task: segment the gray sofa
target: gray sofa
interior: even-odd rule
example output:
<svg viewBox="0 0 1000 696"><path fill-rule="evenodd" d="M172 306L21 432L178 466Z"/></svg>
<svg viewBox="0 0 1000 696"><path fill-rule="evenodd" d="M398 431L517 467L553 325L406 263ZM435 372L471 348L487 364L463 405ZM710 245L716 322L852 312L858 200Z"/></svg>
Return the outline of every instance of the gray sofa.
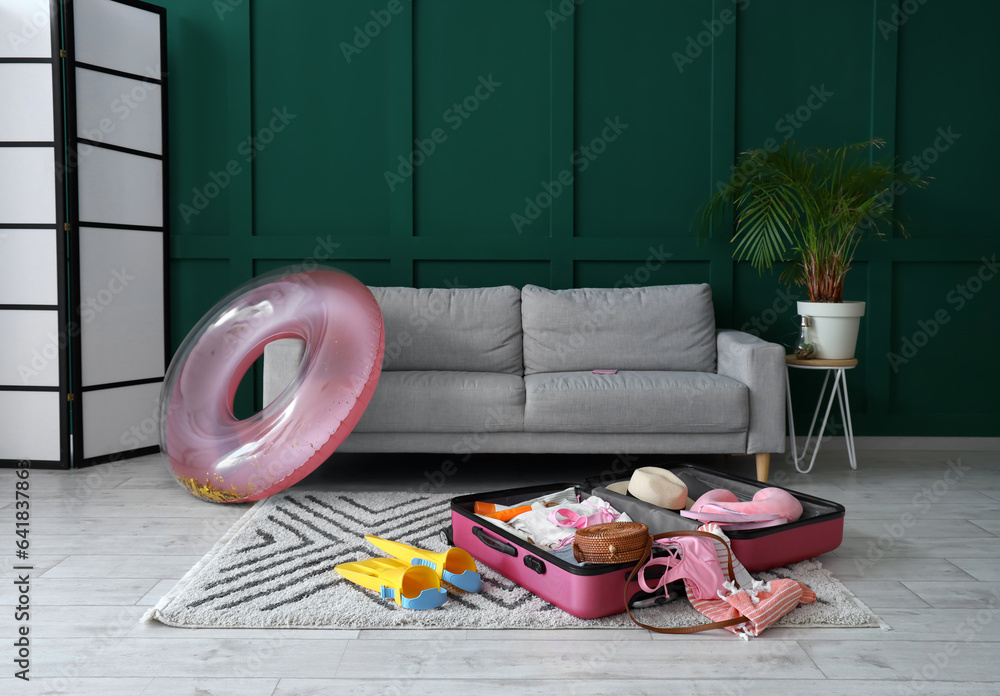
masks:
<svg viewBox="0 0 1000 696"><path fill-rule="evenodd" d="M581 289L554 291L531 285L457 289L371 288L381 308L385 324L386 348L382 374L370 404L340 452L437 452L461 455L474 452L549 453L755 453L759 480L767 481L769 453L784 451L784 348L743 332L716 329L710 287L703 284L621 289ZM302 356L302 342L288 339L269 344L265 351L263 397L267 404L291 382ZM592 374L593 369L617 369L617 374Z"/></svg>

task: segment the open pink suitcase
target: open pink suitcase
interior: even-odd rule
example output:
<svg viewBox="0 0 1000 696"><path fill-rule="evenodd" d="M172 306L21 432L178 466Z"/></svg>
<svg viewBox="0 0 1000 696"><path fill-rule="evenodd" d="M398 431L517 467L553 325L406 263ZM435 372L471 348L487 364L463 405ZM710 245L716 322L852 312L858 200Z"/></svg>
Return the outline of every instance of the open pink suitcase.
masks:
<svg viewBox="0 0 1000 696"><path fill-rule="evenodd" d="M590 619L625 612L623 588L634 564L577 566L490 524L472 512L476 501L513 505L547 493L560 491L574 484L550 484L460 496L451 500L451 543L467 551L477 560L540 597L579 618ZM789 490L802 502L805 512L801 521L777 527L731 533L734 552L751 572L777 567L832 551L841 543L845 510L842 505ZM652 534L698 528L700 523L630 497L620 496L604 489L584 485L575 487L585 497L593 493L607 499L617 509L628 512L633 519L647 524ZM693 497L698 497L700 489L726 487L742 499L750 499L755 491L768 485L693 466L668 466L685 481ZM627 592L631 602L648 597L634 580Z"/></svg>

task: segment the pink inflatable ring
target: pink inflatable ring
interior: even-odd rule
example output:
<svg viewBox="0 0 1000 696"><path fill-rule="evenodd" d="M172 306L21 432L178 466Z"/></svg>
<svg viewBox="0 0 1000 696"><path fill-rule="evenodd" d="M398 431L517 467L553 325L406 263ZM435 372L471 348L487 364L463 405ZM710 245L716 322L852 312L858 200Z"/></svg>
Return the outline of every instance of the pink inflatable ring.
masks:
<svg viewBox="0 0 1000 696"><path fill-rule="evenodd" d="M381 312L370 290L350 275L329 267L304 272L282 269L254 278L221 300L194 327L177 350L166 373L160 397L160 444L162 453L177 480L194 495L214 502L242 502L262 499L295 484L326 460L353 429L369 402L380 375L384 349L384 332ZM238 420L233 413L234 394L242 378L270 342L283 338L299 338L305 342L304 356L292 383L271 403L248 419Z"/></svg>

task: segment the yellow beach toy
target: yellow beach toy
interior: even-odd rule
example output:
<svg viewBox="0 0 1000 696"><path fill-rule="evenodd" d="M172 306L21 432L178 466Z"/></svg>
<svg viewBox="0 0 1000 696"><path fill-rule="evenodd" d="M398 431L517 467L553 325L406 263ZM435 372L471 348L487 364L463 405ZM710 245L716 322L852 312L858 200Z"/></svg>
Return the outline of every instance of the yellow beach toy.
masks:
<svg viewBox="0 0 1000 696"><path fill-rule="evenodd" d="M410 565L394 558L376 558L342 564L335 566L335 571L347 579L362 587L378 592L383 599L392 599L403 608L418 610L434 609L441 606L447 598L447 591L440 587L440 581L436 573L429 568L419 565Z"/></svg>
<svg viewBox="0 0 1000 696"><path fill-rule="evenodd" d="M388 540L372 535L366 535L365 539L376 547L394 557L414 566L425 566L434 571L440 579L470 593L479 592L482 586L482 581L474 560L468 552L454 547L443 553L429 551L398 542Z"/></svg>

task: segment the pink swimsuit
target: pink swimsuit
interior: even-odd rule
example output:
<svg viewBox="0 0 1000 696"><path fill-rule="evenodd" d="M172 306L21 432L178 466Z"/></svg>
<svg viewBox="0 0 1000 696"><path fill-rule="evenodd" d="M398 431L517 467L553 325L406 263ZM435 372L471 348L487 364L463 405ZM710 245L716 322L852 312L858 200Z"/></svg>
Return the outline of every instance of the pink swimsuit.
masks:
<svg viewBox="0 0 1000 696"><path fill-rule="evenodd" d="M718 592L724 589L725 579L722 572L713 542L707 537L685 537L660 538L654 542L654 552L657 546L665 551L666 555L654 558L646 563L638 574L639 585L646 592L653 593L670 582L684 579L689 590L689 594L699 599L718 599ZM649 586L644 577L647 568L665 566L665 571L654 586Z"/></svg>

